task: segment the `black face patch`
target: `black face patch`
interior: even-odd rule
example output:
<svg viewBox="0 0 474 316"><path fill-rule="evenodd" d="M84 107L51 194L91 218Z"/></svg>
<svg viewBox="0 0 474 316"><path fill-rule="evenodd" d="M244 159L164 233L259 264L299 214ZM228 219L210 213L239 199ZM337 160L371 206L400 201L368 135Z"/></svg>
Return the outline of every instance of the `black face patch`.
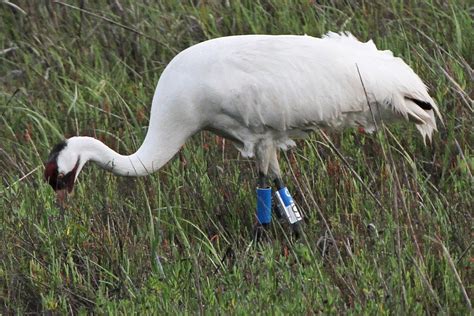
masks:
<svg viewBox="0 0 474 316"><path fill-rule="evenodd" d="M55 161L48 162L45 166L45 179L51 186L55 191L67 189L69 193L72 191L77 171L81 159L78 159L73 169L68 173L64 175L58 173L58 169L57 162Z"/></svg>
<svg viewBox="0 0 474 316"><path fill-rule="evenodd" d="M424 110L428 111L433 109L432 105L428 102L423 101L416 99L407 97L405 98L413 102L418 105L418 106Z"/></svg>
<svg viewBox="0 0 474 316"><path fill-rule="evenodd" d="M46 164L52 161L57 161L57 158L60 152L67 146L67 142L66 141L62 141L54 146L50 153L47 161Z"/></svg>
<svg viewBox="0 0 474 316"><path fill-rule="evenodd" d="M55 191L60 190L66 189L70 192L72 191L76 174L80 162L79 158L76 163L74 168L68 173L64 175L58 173L57 159L60 153L67 145L66 141L64 141L56 145L55 145L51 151L47 161L45 164L45 171L44 173L45 179L51 186Z"/></svg>

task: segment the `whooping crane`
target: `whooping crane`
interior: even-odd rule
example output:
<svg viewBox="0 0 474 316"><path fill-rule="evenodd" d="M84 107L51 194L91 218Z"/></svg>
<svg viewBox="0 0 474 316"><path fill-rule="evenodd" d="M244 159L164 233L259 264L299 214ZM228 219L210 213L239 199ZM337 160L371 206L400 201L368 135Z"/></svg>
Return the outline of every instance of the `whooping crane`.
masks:
<svg viewBox="0 0 474 316"><path fill-rule="evenodd" d="M295 145L292 139L303 137L319 128L363 127L367 131L374 130L374 119L388 121L404 119L414 123L424 139L430 138L436 128L435 113L440 118L439 110L422 81L408 65L388 51L379 51L371 40L364 44L348 33L344 34L328 33L323 38L285 35L278 36L260 35L230 36L205 41L182 51L172 60L161 75L153 98L148 132L140 148L132 155L120 155L98 140L90 137L72 137L53 147L45 166L45 178L56 191L71 191L76 179L86 162L92 161L107 170L122 176L145 176L158 170L174 156L187 139L200 130L207 130L231 140L245 157L256 157L259 174L257 190L257 222L265 226L271 222L272 189L267 186L268 177L276 184L275 199L281 212L295 226L302 218L283 182L277 156L277 149L285 150Z"/></svg>

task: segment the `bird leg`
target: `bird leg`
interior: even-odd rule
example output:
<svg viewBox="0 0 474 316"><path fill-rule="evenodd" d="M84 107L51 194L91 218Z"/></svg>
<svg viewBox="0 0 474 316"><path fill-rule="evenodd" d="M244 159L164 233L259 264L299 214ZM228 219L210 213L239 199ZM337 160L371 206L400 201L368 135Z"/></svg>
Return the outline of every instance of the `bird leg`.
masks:
<svg viewBox="0 0 474 316"><path fill-rule="evenodd" d="M299 223L303 220L302 216L294 202L292 197L287 188L285 187L281 178L277 177L274 181L275 185L277 189L275 193L275 198L278 210L281 216L285 216L288 221L292 227L294 232L298 237L300 230Z"/></svg>
<svg viewBox="0 0 474 316"><path fill-rule="evenodd" d="M256 191L257 195L257 214L258 224L265 227L268 227L271 221L272 211L272 191L271 187L266 185L267 176L263 172L259 172L259 176L258 183Z"/></svg>
<svg viewBox="0 0 474 316"><path fill-rule="evenodd" d="M257 187L259 188L263 188L267 187L267 178L266 174L260 171L259 170L259 175L257 183Z"/></svg>
<svg viewBox="0 0 474 316"><path fill-rule="evenodd" d="M263 233L269 226L271 221L272 215L272 188L266 185L267 177L263 172L259 172L259 177L257 183L256 195L257 199L257 218L258 222L254 229L254 240L258 241L262 238Z"/></svg>

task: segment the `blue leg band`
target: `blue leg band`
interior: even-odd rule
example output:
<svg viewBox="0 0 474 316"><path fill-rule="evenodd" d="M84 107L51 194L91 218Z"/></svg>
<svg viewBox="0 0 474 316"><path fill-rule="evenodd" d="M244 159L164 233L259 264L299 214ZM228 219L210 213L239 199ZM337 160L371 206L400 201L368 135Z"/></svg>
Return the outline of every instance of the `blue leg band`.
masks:
<svg viewBox="0 0 474 316"><path fill-rule="evenodd" d="M271 222L272 210L272 190L269 186L269 188L257 188L256 193L257 191L257 218L259 223L262 224L267 224Z"/></svg>
<svg viewBox="0 0 474 316"><path fill-rule="evenodd" d="M302 217L291 196L291 195L286 187L284 187L275 192L276 202L279 208L280 214L285 215L291 225L302 220Z"/></svg>

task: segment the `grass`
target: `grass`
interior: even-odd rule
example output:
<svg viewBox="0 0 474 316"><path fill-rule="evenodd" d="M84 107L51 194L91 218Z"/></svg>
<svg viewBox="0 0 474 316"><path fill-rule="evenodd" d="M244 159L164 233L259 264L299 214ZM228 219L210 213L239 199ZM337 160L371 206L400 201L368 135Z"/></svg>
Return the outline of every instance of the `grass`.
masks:
<svg viewBox="0 0 474 316"><path fill-rule="evenodd" d="M46 1L16 1L0 3L0 209L0 314L50 313L173 314L209 314L472 314L473 279L473 208L472 58L473 44L472 9L467 1L314 1L254 0L228 1L67 1L63 4ZM153 91L163 69L176 53L195 43L218 36L256 33L321 35L328 31L350 31L363 40L373 38L377 45L403 57L427 83L445 118L432 144L425 147L414 126L398 125L370 137L351 130L340 133L324 131L298 143L298 149L280 156L288 185L306 216L305 237L298 241L293 240L286 225L274 220L269 241L253 245L251 233L254 222L256 169L252 161L240 158L229 142L207 133L198 134L189 141L175 158L155 175L137 179L118 178L90 164L81 174L72 197L64 210L56 204L52 190L42 179L43 164L53 144L70 135L94 135L119 152L133 152L144 138Z"/></svg>

